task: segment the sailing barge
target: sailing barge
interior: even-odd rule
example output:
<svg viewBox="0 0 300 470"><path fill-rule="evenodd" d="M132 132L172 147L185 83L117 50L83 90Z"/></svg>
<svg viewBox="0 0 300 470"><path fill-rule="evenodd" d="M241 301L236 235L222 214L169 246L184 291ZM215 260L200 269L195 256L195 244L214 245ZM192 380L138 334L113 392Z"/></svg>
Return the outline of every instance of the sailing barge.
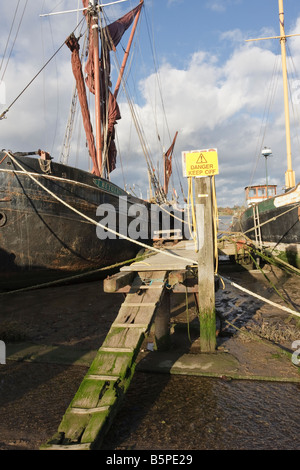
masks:
<svg viewBox="0 0 300 470"><path fill-rule="evenodd" d="M76 273L80 273L130 259L140 250L140 246L127 239L109 234L104 240L97 237L96 226L88 220L97 220L96 213L98 206L108 203L116 213L117 224L114 228L117 233L120 229L118 222L124 214L120 214L120 196L126 199L126 207L122 206L126 216L133 203L150 210L149 202L132 196L110 181L110 174L116 166L115 124L121 117L116 99L123 75L129 50L127 49L114 92L110 88L110 51L117 47L125 31L133 24L129 43L130 47L143 4L141 0L138 6L122 17L104 28L100 28L99 16L102 12L102 6L98 5L98 1L83 0L84 13L89 30L89 53L85 71L88 77L84 80L79 54L79 42L73 33L66 41L72 55L72 67L75 77L89 152L94 167L91 173L62 164L54 162L47 152L0 152L0 288L9 289L43 282ZM95 96L95 138L93 132L89 110L87 104L86 85ZM148 233L146 239L141 241L149 243L150 238ZM0 115L3 119L10 108ZM128 216L128 224L132 220Z"/></svg>

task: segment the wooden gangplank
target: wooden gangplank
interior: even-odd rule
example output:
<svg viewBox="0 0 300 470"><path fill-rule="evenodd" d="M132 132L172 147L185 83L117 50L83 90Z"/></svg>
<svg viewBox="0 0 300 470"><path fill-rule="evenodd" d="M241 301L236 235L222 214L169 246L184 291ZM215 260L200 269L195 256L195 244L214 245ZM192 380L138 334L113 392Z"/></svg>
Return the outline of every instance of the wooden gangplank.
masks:
<svg viewBox="0 0 300 470"><path fill-rule="evenodd" d="M185 270L188 266L197 265L197 254L194 241L188 240L184 240L170 247L165 247L163 251L141 261L135 262L130 265L122 267L119 271L123 272L148 271L162 270L173 271Z"/></svg>
<svg viewBox="0 0 300 470"><path fill-rule="evenodd" d="M91 450L95 448L99 448L122 402L124 396L129 386L135 370L135 361L141 345L147 333L150 329L155 313L163 299L168 271L162 271L140 272L136 273L129 292L120 310L105 339L64 416L56 434L46 444L41 447L42 450Z"/></svg>

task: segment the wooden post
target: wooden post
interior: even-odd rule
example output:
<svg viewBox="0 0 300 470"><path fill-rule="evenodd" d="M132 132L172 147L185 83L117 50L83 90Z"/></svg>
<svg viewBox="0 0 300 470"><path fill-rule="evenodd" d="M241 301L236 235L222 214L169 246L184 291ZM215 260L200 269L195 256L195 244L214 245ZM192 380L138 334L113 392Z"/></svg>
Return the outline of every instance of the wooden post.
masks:
<svg viewBox="0 0 300 470"><path fill-rule="evenodd" d="M198 299L200 327L200 348L201 352L215 352L216 348L216 327L215 304L214 260L213 214L212 209L212 186L211 177L195 178L195 190L196 212L197 227L198 247Z"/></svg>
<svg viewBox="0 0 300 470"><path fill-rule="evenodd" d="M155 349L160 350L165 350L169 349L170 343L170 295L169 291L165 290L162 297L161 302L155 314L154 326L155 342Z"/></svg>

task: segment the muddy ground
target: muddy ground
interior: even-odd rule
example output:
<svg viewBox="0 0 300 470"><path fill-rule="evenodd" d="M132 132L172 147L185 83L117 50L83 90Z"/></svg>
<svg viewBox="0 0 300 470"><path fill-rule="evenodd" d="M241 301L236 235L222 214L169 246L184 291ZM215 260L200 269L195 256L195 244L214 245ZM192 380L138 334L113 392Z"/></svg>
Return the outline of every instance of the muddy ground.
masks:
<svg viewBox="0 0 300 470"><path fill-rule="evenodd" d="M300 380L299 369L291 360L293 342L300 339L299 319L242 292L227 283L224 289L220 288L216 295L218 350L233 355L242 367L244 380L230 380L225 371L218 377L161 374L138 367L124 402L101 448L108 450L129 449L167 450L278 449L299 449L300 441L299 422L297 418L300 402ZM101 280L74 285L66 285L0 296L0 339L6 342L8 356L7 363L0 366L0 450L36 450L55 434L65 411L81 383L95 352L101 345L113 321L124 298L122 294L104 294ZM266 268L266 275L276 286L285 300L277 296L264 276L259 272L235 271L223 266L225 277L284 306L288 300L291 308L300 311L299 277L286 275L282 271ZM186 295L177 294L172 296L171 337L171 351L186 354L199 354L199 325L193 295L188 296L188 309L189 330L187 324ZM24 352L28 346L55 347L55 355L49 348L38 358ZM151 338L145 341L139 359L139 365L153 353L149 350Z"/></svg>

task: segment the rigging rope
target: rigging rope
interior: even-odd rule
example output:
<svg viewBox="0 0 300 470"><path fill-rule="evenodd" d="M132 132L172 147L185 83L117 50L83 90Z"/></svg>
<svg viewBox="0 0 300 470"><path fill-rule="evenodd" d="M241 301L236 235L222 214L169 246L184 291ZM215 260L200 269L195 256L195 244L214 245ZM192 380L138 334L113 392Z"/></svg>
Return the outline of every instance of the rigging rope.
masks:
<svg viewBox="0 0 300 470"><path fill-rule="evenodd" d="M13 49L19 33L20 29L24 16L25 12L28 2L28 0L26 0L24 7L19 23L14 40L7 60L6 66L4 70L2 75L1 80L2 81L6 72ZM15 14L15 16L19 5L19 3L18 2L17 8ZM2 68L2 63L1 66ZM15 21L15 18L14 19ZM14 24L14 21L13 22Z"/></svg>
<svg viewBox="0 0 300 470"><path fill-rule="evenodd" d="M264 142L267 130L268 121L272 106L273 106L277 88L279 76L278 76L280 61L280 56L277 56L274 63L271 80L270 79L269 89L262 119L259 136L257 142L255 153L256 157L256 162L251 174L249 186L251 186L253 182L254 175L256 171L259 160L260 162L261 155L260 151L263 147ZM259 139L261 135L261 140Z"/></svg>
<svg viewBox="0 0 300 470"><path fill-rule="evenodd" d="M167 119L167 115L165 107L165 103L163 98L162 87L159 68L157 63L156 55L153 32L152 35L152 42L151 37L148 17L147 13L147 9L145 6L145 16L148 34L150 41L153 60L156 80L157 81L160 98L165 122L168 134L169 139L171 142L171 136L169 127ZM177 159L173 157L173 162L175 163L175 167L181 191L185 200L185 195L183 189L181 181L181 175L179 171ZM173 175L172 180L173 182Z"/></svg>
<svg viewBox="0 0 300 470"><path fill-rule="evenodd" d="M0 120L4 119L12 107L24 93L36 79L59 52L65 45L65 41L49 59L44 65L30 81L25 87L12 102L5 111L2 112L0 116ZM86 18L82 18L82 19L78 25L74 28L73 33L75 32L80 25L84 20Z"/></svg>
<svg viewBox="0 0 300 470"><path fill-rule="evenodd" d="M141 144L146 161L148 172L150 176L152 184L155 190L156 195L160 203L161 202L166 202L163 191L160 184L155 175L153 169L153 165L149 151L147 147L145 138L143 130L138 118L137 111L129 94L129 92L126 86L126 81L123 74L121 79L121 83L128 103L136 130ZM113 46L112 49L116 53L113 55L116 68L120 73L121 66L118 59L116 50ZM105 14L102 19L105 21ZM111 43L111 38L107 38Z"/></svg>
<svg viewBox="0 0 300 470"><path fill-rule="evenodd" d="M297 106L295 112L295 108L294 103L295 103L299 104L299 100L298 103L294 100L293 94L291 90L291 85L289 80L288 85L289 83L290 100L293 112L294 119L296 124L298 119L298 125L300 121L299 111ZM286 45L290 60L291 60L292 66L292 73L293 71L296 75L296 68L290 50L288 42ZM300 149L299 135L298 128L297 126L296 128L296 137L298 144L298 149ZM300 82L298 78L298 81L296 76L295 74L294 82L295 84L299 84Z"/></svg>
<svg viewBox="0 0 300 470"><path fill-rule="evenodd" d="M18 3L16 7L12 24L10 30L8 38L6 44L5 49L3 54L1 63L0 67L0 71L1 71L8 46L12 32L16 17L20 2L20 0L18 0ZM3 76L2 76L1 80L3 80Z"/></svg>

